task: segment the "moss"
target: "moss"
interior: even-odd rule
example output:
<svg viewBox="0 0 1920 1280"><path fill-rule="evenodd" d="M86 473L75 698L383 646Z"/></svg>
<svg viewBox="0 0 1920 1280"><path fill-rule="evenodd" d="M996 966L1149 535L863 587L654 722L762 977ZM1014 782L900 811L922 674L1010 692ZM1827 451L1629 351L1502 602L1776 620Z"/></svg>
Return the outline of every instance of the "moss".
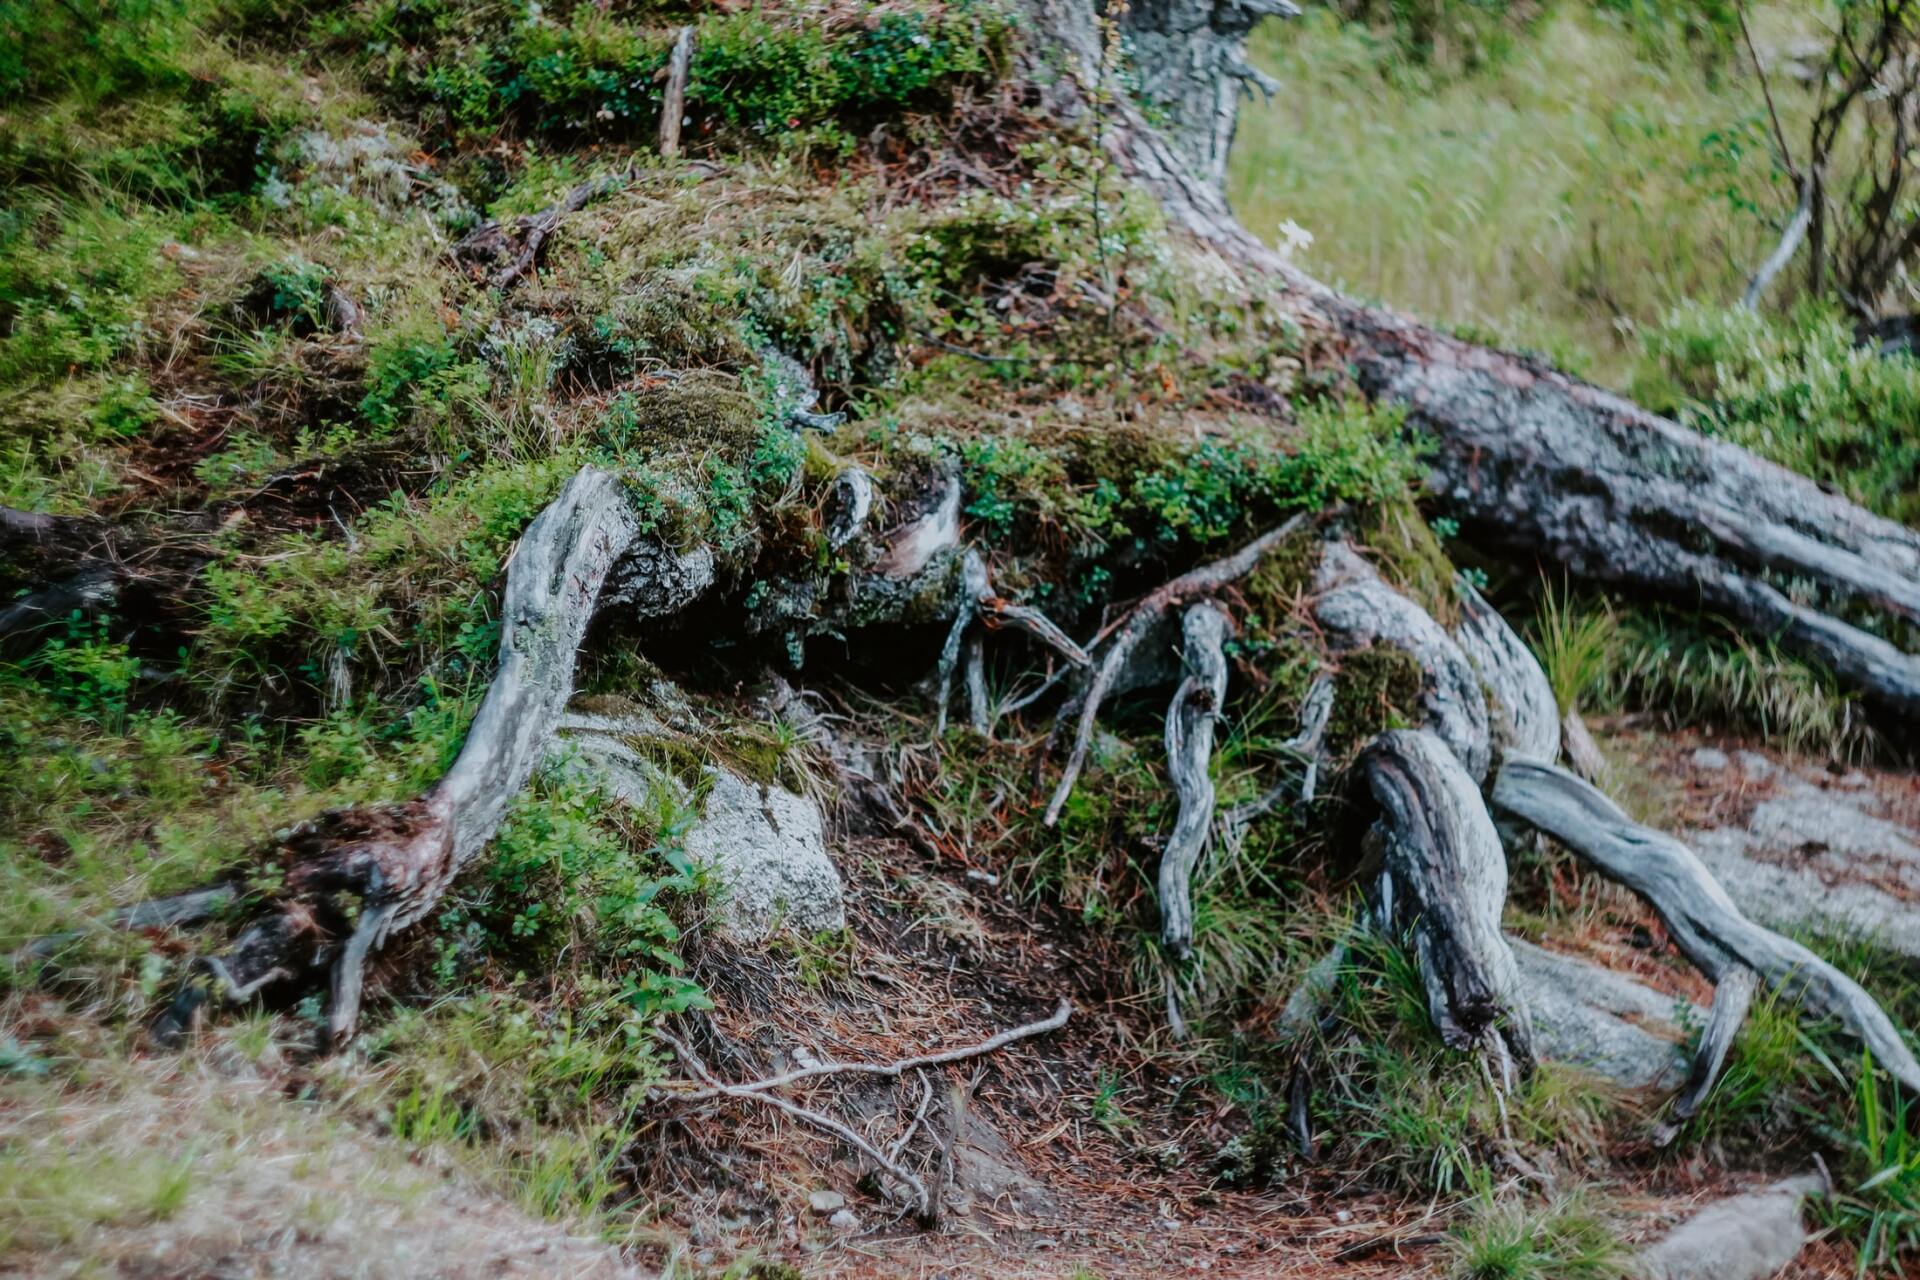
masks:
<svg viewBox="0 0 1920 1280"><path fill-rule="evenodd" d="M1408 493L1391 500L1372 504L1362 509L1354 521L1355 538L1375 553L1375 562L1384 577L1426 610L1442 626L1452 625L1458 607L1453 587L1455 567Z"/></svg>
<svg viewBox="0 0 1920 1280"><path fill-rule="evenodd" d="M1335 682L1335 695L1326 735L1328 754L1341 761L1383 730L1404 726L1414 718L1423 686L1423 674L1415 657L1393 646L1375 645L1342 658Z"/></svg>

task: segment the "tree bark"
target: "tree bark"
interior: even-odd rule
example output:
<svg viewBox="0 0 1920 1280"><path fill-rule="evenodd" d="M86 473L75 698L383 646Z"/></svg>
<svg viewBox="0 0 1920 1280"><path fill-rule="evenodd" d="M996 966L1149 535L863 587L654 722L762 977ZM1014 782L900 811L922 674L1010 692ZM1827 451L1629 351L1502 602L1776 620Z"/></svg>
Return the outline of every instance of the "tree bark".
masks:
<svg viewBox="0 0 1920 1280"><path fill-rule="evenodd" d="M1470 537L1510 555L1556 561L1580 577L1724 613L1818 663L1898 716L1920 712L1920 661L1908 648L1920 634L1920 536L1732 445L1712 440L1526 357L1469 344L1397 315L1359 305L1300 272L1240 226L1226 203L1211 154L1190 130L1158 131L1127 96L1091 93L1102 73L1098 30L1084 0L1031 0L1036 21L1069 74L1052 78L1052 106L1065 117L1106 114L1097 135L1118 168L1157 198L1171 225L1241 278L1248 293L1270 298L1310 332L1344 345L1360 389L1377 402L1406 406L1409 426L1436 441L1433 488ZM1162 24L1136 51L1144 84L1189 65L1219 78L1244 49L1246 9L1232 0L1215 0L1207 23Z"/></svg>

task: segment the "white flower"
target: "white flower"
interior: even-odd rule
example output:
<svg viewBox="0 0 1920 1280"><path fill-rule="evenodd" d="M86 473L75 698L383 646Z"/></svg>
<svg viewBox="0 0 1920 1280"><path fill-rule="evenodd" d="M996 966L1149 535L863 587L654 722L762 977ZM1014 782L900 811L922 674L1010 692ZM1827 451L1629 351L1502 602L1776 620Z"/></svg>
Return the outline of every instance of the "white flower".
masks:
<svg viewBox="0 0 1920 1280"><path fill-rule="evenodd" d="M1291 260L1296 254L1310 248L1314 240L1313 234L1289 218L1283 222L1277 230L1279 240L1278 251L1283 259Z"/></svg>

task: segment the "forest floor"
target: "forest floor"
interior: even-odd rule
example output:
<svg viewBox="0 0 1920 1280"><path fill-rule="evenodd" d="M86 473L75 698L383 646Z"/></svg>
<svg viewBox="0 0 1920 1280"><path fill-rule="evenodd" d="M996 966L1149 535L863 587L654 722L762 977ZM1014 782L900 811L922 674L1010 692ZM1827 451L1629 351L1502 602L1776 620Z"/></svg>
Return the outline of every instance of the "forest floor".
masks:
<svg viewBox="0 0 1920 1280"><path fill-rule="evenodd" d="M1371 1187L1370 1170L1299 1162L1232 1186L1218 1157L1247 1132L1250 1117L1181 1071L1207 1054L1169 1040L1159 1004L1130 994L1110 935L1078 927L1071 914L1020 904L986 872L893 839L851 837L836 849L849 892L851 934L829 954L702 945L694 971L717 999L705 1042L719 1071L744 1079L815 1059L880 1062L980 1039L1041 1016L1062 995L1075 1003L1066 1028L946 1069L951 1084L972 1086L950 1154L954 1176L939 1226L924 1231L818 1132L758 1105L655 1101L617 1170L648 1195L609 1244L605 1225L539 1216L445 1149L394 1140L392 1113L370 1109L382 1067L359 1056L315 1062L298 1050L299 1022L270 1016L207 1032L183 1055L116 1053L53 997L15 1004L11 1041L62 1045L94 1066L48 1079L16 1071L0 1085L0 1137L11 1204L0 1216L12 1263L0 1275L170 1277L782 1275L835 1276L1366 1276L1446 1274L1445 1230L1468 1196L1415 1201ZM1636 801L1677 815L1705 847L1715 835L1764 836L1752 816L1793 777L1827 775L1857 797L1912 796L1914 777L1887 769L1825 770L1732 740L1652 733L1632 720L1600 725L1608 755L1641 782ZM1626 1243L1655 1236L1703 1202L1799 1170L1791 1152L1734 1156L1708 1145L1663 1158L1626 1125L1586 1185L1604 1185ZM1573 948L1680 996L1704 996L1686 973L1649 957L1659 923L1620 894L1592 913ZM808 1086L799 1100L849 1115L876 1141L898 1134L917 1108L912 1084L871 1079ZM1851 1275L1850 1250L1816 1238L1790 1277ZM1914 811L1875 805L1919 843ZM930 1130L946 1125L946 1099L926 1112ZM843 1202L853 1219L828 1220Z"/></svg>

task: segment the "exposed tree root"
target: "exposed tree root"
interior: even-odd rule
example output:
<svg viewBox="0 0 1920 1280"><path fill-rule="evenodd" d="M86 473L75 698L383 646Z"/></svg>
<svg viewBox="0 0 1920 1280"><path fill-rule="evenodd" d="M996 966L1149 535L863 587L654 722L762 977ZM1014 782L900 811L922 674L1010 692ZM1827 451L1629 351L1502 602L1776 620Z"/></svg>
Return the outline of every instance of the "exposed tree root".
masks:
<svg viewBox="0 0 1920 1280"><path fill-rule="evenodd" d="M1353 651L1384 643L1414 656L1424 676L1420 703L1428 724L1457 756L1475 783L1485 777L1492 756L1487 704L1477 673L1457 643L1423 609L1385 583L1371 565L1343 540L1326 543L1315 583L1314 615L1338 650Z"/></svg>
<svg viewBox="0 0 1920 1280"><path fill-rule="evenodd" d="M1449 745L1434 732L1399 729L1379 735L1357 763L1382 814L1369 838L1380 842L1385 864L1372 889L1377 925L1391 936L1411 936L1427 992L1429 1012L1442 1039L1453 1048L1486 1048L1507 1080L1532 1068L1531 1027L1515 962L1500 925L1508 881L1504 850L1477 787Z"/></svg>
<svg viewBox="0 0 1920 1280"><path fill-rule="evenodd" d="M1460 614L1451 634L1478 675L1486 691L1494 753L1500 759L1525 758L1553 762L1558 756L1561 732L1554 693L1542 667L1529 648L1500 615L1465 578L1455 578Z"/></svg>
<svg viewBox="0 0 1920 1280"><path fill-rule="evenodd" d="M964 682L968 698L970 727L985 737L990 734L992 717L988 704L984 667L984 647L976 623L988 631L1011 627L1027 632L1062 654L1075 667L1087 667L1091 661L1086 652L1040 611L1003 600L995 593L984 559L977 550L970 549L963 555L955 611L935 672L936 696L936 734L944 734L953 678L964 657Z"/></svg>
<svg viewBox="0 0 1920 1280"><path fill-rule="evenodd" d="M1700 1042L1691 1061L1688 1076L1665 1121L1656 1128L1654 1138L1656 1145L1667 1146L1705 1101L1718 1079L1739 1030L1745 1021L1757 984L1757 974L1742 965L1734 965L1725 971L1716 985L1714 1000Z"/></svg>
<svg viewBox="0 0 1920 1280"><path fill-rule="evenodd" d="M665 1096L684 1102L708 1100L722 1096L769 1105L837 1137L866 1156L910 1193L921 1221L929 1226L938 1218L941 1183L949 1173L950 1158L936 1164L936 1182L931 1188L899 1159L923 1121L933 1092L930 1080L923 1076L922 1098L911 1122L885 1152L830 1114L797 1105L772 1091L810 1079L847 1074L900 1078L913 1071L921 1071L993 1053L1019 1041L1060 1029L1070 1019L1074 1006L1065 997L1047 1018L1010 1028L973 1045L880 1063L817 1063L775 1076L738 1084L723 1083L681 1039L664 1030L658 1032L702 1082L704 1087L690 1089L666 1088Z"/></svg>
<svg viewBox="0 0 1920 1280"><path fill-rule="evenodd" d="M357 1022L363 966L371 951L433 910L456 875L480 852L543 756L548 738L572 690L574 665L603 584L639 533L617 478L589 467L576 474L526 531L516 548L501 608L503 627L498 670L452 768L428 793L402 803L330 812L294 829L277 849L285 883L275 910L246 929L225 955L204 966L217 983L190 981L154 1028L160 1041L178 1039L209 995L237 1001L276 984L330 973L329 1036L335 1045L350 1037Z"/></svg>
<svg viewBox="0 0 1920 1280"><path fill-rule="evenodd" d="M1692 851L1676 839L1636 823L1594 787L1565 770L1542 762L1517 760L1504 765L1493 786L1493 803L1500 810L1549 834L1611 878L1634 890L1657 911L1679 948L1716 984L1737 968L1749 968L1771 987L1817 1015L1835 1017L1872 1051L1876 1062L1910 1091L1920 1095L1920 1065L1882 1009L1859 985L1802 945L1751 922L1738 909Z"/></svg>
<svg viewBox="0 0 1920 1280"><path fill-rule="evenodd" d="M491 288L505 290L535 268L547 241L567 215L578 212L594 200L624 185L628 179L626 173L592 179L574 186L557 204L517 220L511 232L495 221L484 222L455 243L449 252L457 264L469 264L482 272L489 263L500 264L486 279Z"/></svg>
<svg viewBox="0 0 1920 1280"><path fill-rule="evenodd" d="M1170 701L1164 725L1169 772L1179 799L1177 818L1162 855L1158 876L1162 944L1175 959L1184 960L1191 956L1194 925L1190 883L1213 826L1215 791L1210 772L1215 723L1226 698L1227 668L1224 646L1233 628L1225 610L1210 600L1189 606L1183 618L1183 660L1186 673Z"/></svg>
<svg viewBox="0 0 1920 1280"><path fill-rule="evenodd" d="M1043 817L1046 825L1054 826L1086 760L1102 700L1114 687L1139 644L1168 612L1209 596L1250 573L1268 553L1305 525L1312 516L1304 512L1257 538L1229 556L1196 568L1158 587L1130 610L1115 632L1078 703L1074 743Z"/></svg>

